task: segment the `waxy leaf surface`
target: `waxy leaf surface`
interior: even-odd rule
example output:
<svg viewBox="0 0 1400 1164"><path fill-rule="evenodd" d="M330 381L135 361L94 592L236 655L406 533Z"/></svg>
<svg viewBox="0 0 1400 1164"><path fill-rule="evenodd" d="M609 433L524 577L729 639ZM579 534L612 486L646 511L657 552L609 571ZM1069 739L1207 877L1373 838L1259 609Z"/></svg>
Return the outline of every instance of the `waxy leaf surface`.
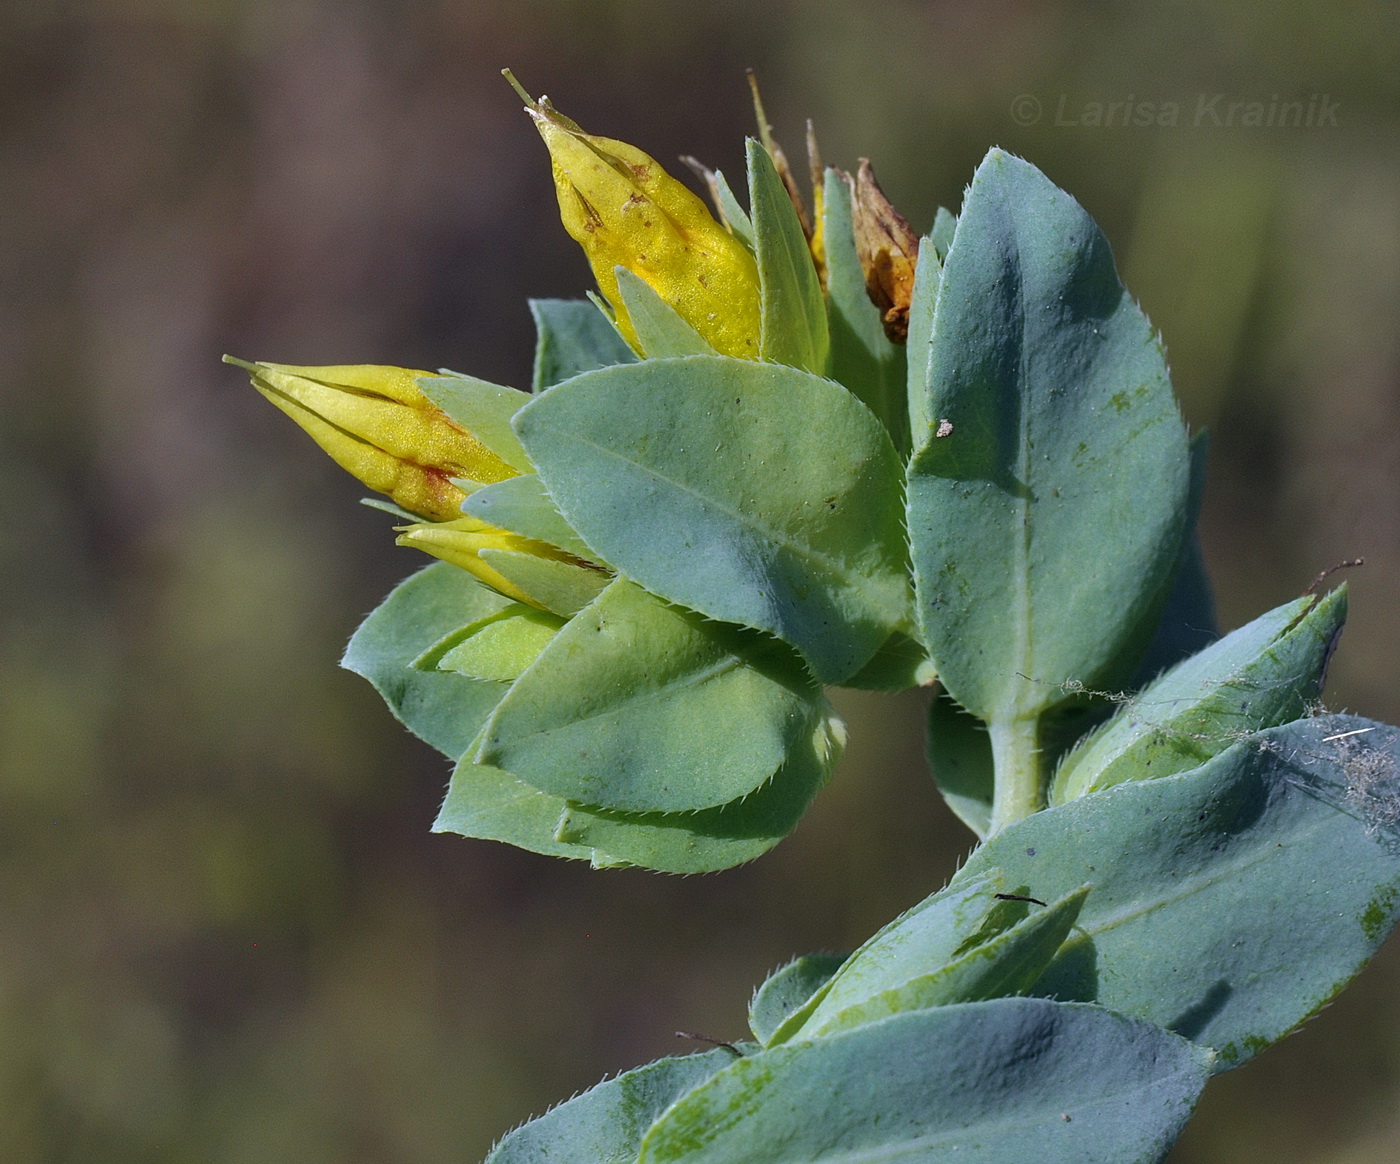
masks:
<svg viewBox="0 0 1400 1164"><path fill-rule="evenodd" d="M770 975L755 992L749 1008L749 1026L759 1043L767 1044L778 1029L793 1013L807 1003L814 993L829 981L849 955L827 954L812 954L798 957Z"/></svg>
<svg viewBox="0 0 1400 1164"><path fill-rule="evenodd" d="M652 361L589 373L545 393L518 414L515 424L551 495L571 527L608 562L658 596L716 619L769 632L798 648L824 682L839 682L857 671L907 615L907 590L899 463L888 434L868 409L837 384L794 369L720 357Z"/></svg>
<svg viewBox="0 0 1400 1164"><path fill-rule="evenodd" d="M1185 523L1189 460L1185 429L1172 396L1162 349L1149 324L1117 279L1107 242L1084 210L1031 165L993 149L979 168L967 195L941 275L930 340L924 432L918 431L909 480L909 524L921 624L940 679L958 702L985 721L1031 720L1064 697L1067 683L1092 684L1116 661L1149 612L1166 597Z"/></svg>
<svg viewBox="0 0 1400 1164"><path fill-rule="evenodd" d="M353 634L341 664L371 682L395 715L413 733L452 759L462 755L505 691L500 684L469 679L457 674L417 670L410 664L452 631L514 605L511 600L484 586L461 569L443 562L428 566L398 585Z"/></svg>
<svg viewBox="0 0 1400 1164"><path fill-rule="evenodd" d="M1269 612L1169 670L1128 701L1117 714L1064 760L1052 790L1051 803L1060 803L1122 781L1154 778L1193 768L1253 732L1287 723L1302 716L1320 695L1325 665L1346 615L1346 596L1344 587L1321 598L1304 597Z"/></svg>
<svg viewBox="0 0 1400 1164"><path fill-rule="evenodd" d="M1189 1115L1208 1074L1208 1053L1159 1028L1098 1007L1009 997L906 1013L828 1037L781 1046L737 1060L668 1108L643 1139L640 1164L877 1164L945 1164L954 1161L983 1164L1152 1164L1160 1160Z"/></svg>
<svg viewBox="0 0 1400 1164"><path fill-rule="evenodd" d="M615 327L591 301L583 300L538 299L530 301L529 305L536 324L537 336L532 388L537 393L577 374L603 367L635 362L637 358L618 333Z"/></svg>
<svg viewBox="0 0 1400 1164"><path fill-rule="evenodd" d="M829 344L826 304L808 244L790 197L768 153L757 140L748 139L747 150L754 249L760 280L761 329L760 354L761 359L820 374L826 372Z"/></svg>
<svg viewBox="0 0 1400 1164"><path fill-rule="evenodd" d="M812 729L823 708L822 694L786 648L762 636L711 624L689 612L672 607L626 579L616 579L596 601L572 619L516 682L490 719L477 760L506 769L537 788L583 804L626 812L687 812L720 806L754 791L775 773L798 740Z"/></svg>
<svg viewBox="0 0 1400 1164"><path fill-rule="evenodd" d="M1333 715L1296 721L1235 744L1197 769L1160 779L1120 784L1034 815L1011 826L976 850L951 884L978 880L994 867L1044 901L1092 884L1075 932L1035 992L1093 1001L1164 1026L1219 1052L1218 1069L1239 1065L1316 1012L1358 971L1393 927L1400 898L1400 731L1352 716Z"/></svg>
<svg viewBox="0 0 1400 1164"><path fill-rule="evenodd" d="M634 1164L644 1134L658 1115L677 1099L735 1061L733 1053L723 1048L700 1054L659 1060L600 1084L507 1134L487 1157L487 1164Z"/></svg>
<svg viewBox="0 0 1400 1164"><path fill-rule="evenodd" d="M794 748L786 763L762 788L742 799L705 812L630 814L591 809L538 790L499 768L463 761L458 764L434 829L477 838L503 841L538 853L589 860L596 866L634 865L677 874L712 872L742 864L766 852L792 830L836 763L844 737L839 722L827 717Z"/></svg>
<svg viewBox="0 0 1400 1164"><path fill-rule="evenodd" d="M888 340L879 312L867 293L865 274L856 250L853 234L850 188L837 171L827 168L823 186L822 229L827 268L827 309L830 344L829 375L859 397L887 427L898 451L907 455L909 444L904 349Z"/></svg>

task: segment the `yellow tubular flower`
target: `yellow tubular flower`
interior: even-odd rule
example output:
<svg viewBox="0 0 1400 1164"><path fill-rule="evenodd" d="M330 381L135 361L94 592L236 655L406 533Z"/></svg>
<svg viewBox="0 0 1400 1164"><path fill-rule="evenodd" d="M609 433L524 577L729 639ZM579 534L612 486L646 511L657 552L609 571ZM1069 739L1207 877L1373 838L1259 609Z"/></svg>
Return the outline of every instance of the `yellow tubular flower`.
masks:
<svg viewBox="0 0 1400 1164"><path fill-rule="evenodd" d="M576 565L578 560L555 546L506 531L474 517L461 516L451 521L422 523L396 528L399 535L395 544L420 550L467 571L484 583L507 597L540 609L546 608L481 559L479 552L485 549L514 551Z"/></svg>
<svg viewBox="0 0 1400 1164"><path fill-rule="evenodd" d="M711 216L701 199L643 152L623 142L587 134L552 107L546 97L533 102L524 91L529 112L549 150L562 221L569 234L583 246L603 295L615 311L619 330L634 348L639 346L612 270L620 265L642 278L721 355L757 359L760 321L759 280L755 260L742 243Z"/></svg>
<svg viewBox="0 0 1400 1164"><path fill-rule="evenodd" d="M466 494L449 479L467 478L486 485L518 474L418 391L415 379L432 373L377 365L303 366L245 362L225 356L226 361L248 370L253 386L305 430L330 457L369 488L386 495L409 512L442 521L458 517Z"/></svg>

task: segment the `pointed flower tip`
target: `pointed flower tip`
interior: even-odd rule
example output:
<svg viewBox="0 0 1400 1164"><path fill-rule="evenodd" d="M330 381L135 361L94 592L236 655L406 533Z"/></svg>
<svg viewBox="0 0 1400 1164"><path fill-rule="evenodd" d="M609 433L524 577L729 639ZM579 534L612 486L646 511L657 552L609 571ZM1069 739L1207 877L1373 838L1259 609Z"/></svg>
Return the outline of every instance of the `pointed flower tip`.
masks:
<svg viewBox="0 0 1400 1164"><path fill-rule="evenodd" d="M530 111L550 153L563 226L585 251L601 291L614 310L619 330L634 348L640 347L613 271L620 265L644 281L719 353L744 358L755 358L760 320L758 271L751 253L728 229L715 220L701 199L644 152L624 142L588 134L542 97Z"/></svg>
<svg viewBox="0 0 1400 1164"><path fill-rule="evenodd" d="M371 489L384 494L410 513L441 520L458 517L465 492L452 483L452 478L465 478L485 484L517 475L517 471L485 447L473 434L451 419L418 390L416 380L430 373L390 366L356 365L314 367L232 361L249 372L253 386L301 427L339 465Z"/></svg>
<svg viewBox="0 0 1400 1164"><path fill-rule="evenodd" d="M501 74L508 83L516 92L526 104L527 109L535 109L539 103L526 91L516 78L512 70L508 67L501 70Z"/></svg>

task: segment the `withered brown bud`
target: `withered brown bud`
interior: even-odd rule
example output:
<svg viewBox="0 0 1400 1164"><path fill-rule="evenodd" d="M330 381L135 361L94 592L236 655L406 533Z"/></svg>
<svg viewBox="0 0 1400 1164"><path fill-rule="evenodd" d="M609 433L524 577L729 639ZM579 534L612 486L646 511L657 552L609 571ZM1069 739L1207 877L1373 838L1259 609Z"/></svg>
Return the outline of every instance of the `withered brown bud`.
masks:
<svg viewBox="0 0 1400 1164"><path fill-rule="evenodd" d="M918 252L918 238L907 222L893 207L877 183L868 159L861 159L857 176L842 175L852 190L852 222L856 250L864 272L868 295L881 313L886 334L892 342L902 344L907 341L909 308L912 297Z"/></svg>

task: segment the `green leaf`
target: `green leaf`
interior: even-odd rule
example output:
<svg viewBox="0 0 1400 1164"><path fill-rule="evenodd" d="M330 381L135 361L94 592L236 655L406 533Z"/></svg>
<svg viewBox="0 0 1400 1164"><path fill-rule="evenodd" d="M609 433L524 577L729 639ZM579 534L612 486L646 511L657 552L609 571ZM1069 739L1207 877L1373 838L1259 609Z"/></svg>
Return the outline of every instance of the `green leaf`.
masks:
<svg viewBox="0 0 1400 1164"><path fill-rule="evenodd" d="M932 332L942 272L940 254L926 236L920 243L915 269L914 287L910 305L908 333L906 343L906 407L912 447L921 447L936 436L937 421L930 413L930 399L928 390Z"/></svg>
<svg viewBox="0 0 1400 1164"><path fill-rule="evenodd" d="M770 1045L784 1042L798 1034L814 1012L831 998L838 1009L948 962L965 950L967 943L981 934L988 938L1018 922L1026 913L1025 903L999 902L994 895L1005 887L1000 870L988 869L979 877L931 895L880 929L848 958L841 969L782 1022L771 1037Z"/></svg>
<svg viewBox="0 0 1400 1164"><path fill-rule="evenodd" d="M806 1039L821 1037L902 1013L953 1004L1024 994L1037 982L1068 936L1090 888L1086 886L1033 912L1008 929L958 952L951 961L910 979L875 990L878 980L866 979L859 985L870 992L863 997L835 991L816 1007L796 1037ZM853 972L853 982L862 978Z"/></svg>
<svg viewBox="0 0 1400 1164"><path fill-rule="evenodd" d="M455 672L470 678L506 683L513 682L539 655L564 625L560 618L523 604L514 605L471 624L452 646L436 660L436 669Z"/></svg>
<svg viewBox="0 0 1400 1164"><path fill-rule="evenodd" d="M529 304L537 329L537 343L534 362L533 387L536 394L579 373L613 365L635 362L637 358L617 332L614 326L593 304L585 300L535 299Z"/></svg>
<svg viewBox="0 0 1400 1164"><path fill-rule="evenodd" d="M1186 1120L1206 1079L1208 1058L1198 1047L1150 1025L1092 1006L1016 998L956 1005L909 1013L825 1038L791 1044L739 1059L669 1107L643 1139L639 1164L848 1164L965 1162L969 1164L1151 1164L1161 1159Z"/></svg>
<svg viewBox="0 0 1400 1164"><path fill-rule="evenodd" d="M834 975L849 955L839 954L812 954L798 957L770 975L756 991L749 1007L749 1025L756 1039L766 1045L779 1027Z"/></svg>
<svg viewBox="0 0 1400 1164"><path fill-rule="evenodd" d="M916 449L909 476L909 519L919 618L940 678L959 703L992 725L1031 723L1077 685L1092 686L1117 659L1169 584L1185 522L1189 463L1185 430L1171 392L1162 349L1146 319L1119 283L1107 242L1084 210L1029 164L993 149L979 168L968 193L942 273L933 323L926 414L935 434Z"/></svg>
<svg viewBox="0 0 1400 1164"><path fill-rule="evenodd" d="M386 701L394 715L417 736L451 758L461 756L504 692L498 684L470 680L456 674L423 672L410 666L419 656L453 630L512 605L510 600L482 585L464 571L445 563L434 564L404 580L364 621L350 640L340 665L368 680Z"/></svg>
<svg viewBox="0 0 1400 1164"><path fill-rule="evenodd" d="M612 580L611 574L581 565L537 556L528 552L486 548L477 552L481 560L517 586L526 594L548 610L564 618L569 618L594 600Z"/></svg>
<svg viewBox="0 0 1400 1164"><path fill-rule="evenodd" d="M624 267L618 265L614 270L620 294L642 349L648 358L660 358L717 354L708 342L643 280Z"/></svg>
<svg viewBox="0 0 1400 1164"><path fill-rule="evenodd" d="M994 790L994 768L992 748L986 727L980 720L961 709L946 692L941 692L929 703L926 742L927 759L939 791L957 816L980 838L985 838L990 828Z"/></svg>
<svg viewBox="0 0 1400 1164"><path fill-rule="evenodd" d="M702 1054L662 1059L611 1079L556 1107L505 1136L486 1159L487 1164L634 1164L647 1127L670 1105L734 1061L733 1052L720 1048Z"/></svg>
<svg viewBox="0 0 1400 1164"><path fill-rule="evenodd" d="M822 232L827 264L827 307L830 347L829 375L857 395L886 426L897 449L903 456L909 452L908 414L905 385L905 349L889 341L878 311L867 293L865 276L856 249L853 232L850 188L839 172L829 167L825 173L822 212Z"/></svg>
<svg viewBox="0 0 1400 1164"><path fill-rule="evenodd" d="M753 225L747 212L737 198L721 171L714 171L714 180L717 193L717 205L725 222L733 234L752 252L755 248Z"/></svg>
<svg viewBox="0 0 1400 1164"><path fill-rule="evenodd" d="M932 229L928 237L936 252L940 262L945 258L952 244L957 224L957 217L945 208L940 206L937 211Z"/></svg>
<svg viewBox="0 0 1400 1164"><path fill-rule="evenodd" d="M1010 827L976 850L952 883L978 879L995 867L1046 900L1089 881L1095 887L1079 918L1080 934L1070 940L1035 991L1063 998L1089 999L1169 1028L1219 1051L1219 1069L1236 1066L1287 1033L1329 1001L1369 958L1393 926L1400 897L1400 777L1400 730L1350 716L1324 716L1274 728L1234 745L1194 771L1154 780L1118 785L1032 816Z"/></svg>
<svg viewBox="0 0 1400 1164"><path fill-rule="evenodd" d="M841 723L827 716L793 750L785 764L766 785L744 799L717 808L693 813L634 815L571 806L568 814L560 820L556 835L563 841L592 847L618 860L661 871L684 874L707 872L730 868L758 857L791 832L834 766L846 738Z"/></svg>
<svg viewBox="0 0 1400 1164"><path fill-rule="evenodd" d="M536 789L497 767L462 761L455 770L434 830L509 843L533 852L589 860L596 867L632 865L678 874L702 873L732 868L766 852L791 831L835 764L845 739L839 721L826 717L766 785L752 795L716 809L678 814L628 814L589 809Z"/></svg>
<svg viewBox="0 0 1400 1164"><path fill-rule="evenodd" d="M772 161L760 142L748 139L747 154L755 254L760 279L761 313L760 357L765 361L787 365L820 375L826 372L829 342L825 301L808 244L793 204Z"/></svg>
<svg viewBox="0 0 1400 1164"><path fill-rule="evenodd" d="M755 635L706 623L698 616L671 606L625 579L618 579L559 633L500 703L487 728L478 761L499 766L537 788L583 804L631 813L687 812L716 807L749 794L769 780L822 711L822 693L782 646Z"/></svg>
<svg viewBox="0 0 1400 1164"><path fill-rule="evenodd" d="M584 560L596 561L597 557L562 517L538 475L529 473L484 486L472 493L462 505L463 512L515 533L554 545Z"/></svg>
<svg viewBox="0 0 1400 1164"><path fill-rule="evenodd" d="M1305 596L1263 615L1171 669L1127 702L1114 717L1066 758L1052 788L1051 803L1061 803L1117 783L1166 776L1198 766L1233 743L1261 729L1278 726L1303 716L1321 693L1325 667L1346 617L1346 591L1344 586L1322 597Z"/></svg>
<svg viewBox="0 0 1400 1164"><path fill-rule="evenodd" d="M599 857L591 846L560 840L556 835L558 823L568 807L562 799L539 791L508 773L492 766L473 763L469 758L474 748L468 747L465 758L459 761L452 775L444 802L432 827L434 832L452 832L466 837L504 842L529 851L549 856L588 860L596 864L609 865L615 863L605 856Z"/></svg>
<svg viewBox="0 0 1400 1164"><path fill-rule="evenodd" d="M907 588L898 460L885 430L866 408L838 385L794 369L718 356L655 361L586 374L541 396L520 413L515 424L564 518L604 559L657 595L715 619L764 630L798 648L824 682L841 682L862 667L907 614Z"/></svg>
<svg viewBox="0 0 1400 1164"><path fill-rule="evenodd" d="M421 377L416 382L422 392L455 422L465 428L493 453L521 473L533 472L534 468L510 425L511 417L532 398L530 394L461 374L445 372L437 377Z"/></svg>

